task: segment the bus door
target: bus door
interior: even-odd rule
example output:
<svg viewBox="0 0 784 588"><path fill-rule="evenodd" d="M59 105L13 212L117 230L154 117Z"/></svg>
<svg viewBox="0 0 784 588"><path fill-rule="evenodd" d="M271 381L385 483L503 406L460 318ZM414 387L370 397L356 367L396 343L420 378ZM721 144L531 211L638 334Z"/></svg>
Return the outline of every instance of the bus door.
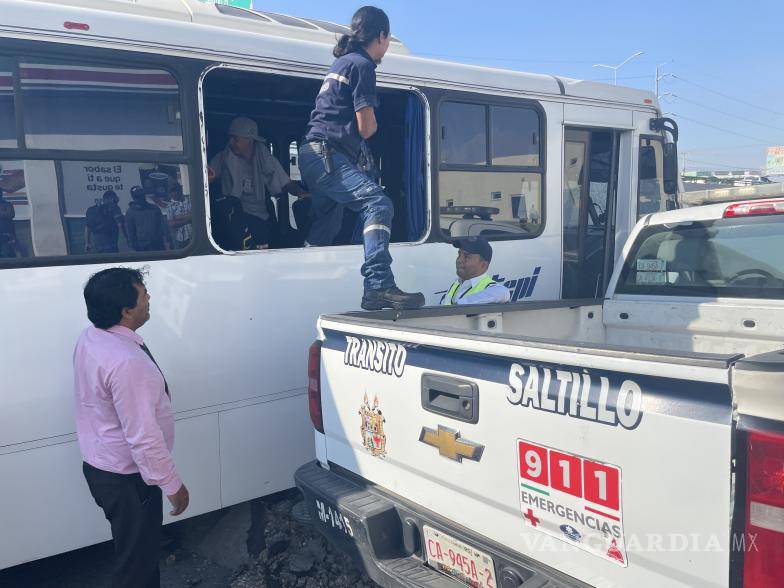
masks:
<svg viewBox="0 0 784 588"><path fill-rule="evenodd" d="M618 168L620 131L613 129L591 129L567 127L565 131L564 152L563 201L563 265L562 298L590 298L603 296L612 271L614 249L615 216L618 180Z"/></svg>

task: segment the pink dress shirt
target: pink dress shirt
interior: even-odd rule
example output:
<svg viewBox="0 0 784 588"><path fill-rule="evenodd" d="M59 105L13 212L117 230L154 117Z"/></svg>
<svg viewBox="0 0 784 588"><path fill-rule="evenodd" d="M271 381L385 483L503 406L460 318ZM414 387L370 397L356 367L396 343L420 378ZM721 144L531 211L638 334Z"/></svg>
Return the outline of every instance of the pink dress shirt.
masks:
<svg viewBox="0 0 784 588"><path fill-rule="evenodd" d="M107 330L89 327L80 336L74 351L75 393L75 411L78 440L84 461L99 469L120 474L140 473L146 484L159 486L166 495L174 495L182 484L175 467L171 452L174 440L174 424L170 400L165 391L165 381L159 369L142 349L143 339L134 331L122 326L117 325Z"/></svg>

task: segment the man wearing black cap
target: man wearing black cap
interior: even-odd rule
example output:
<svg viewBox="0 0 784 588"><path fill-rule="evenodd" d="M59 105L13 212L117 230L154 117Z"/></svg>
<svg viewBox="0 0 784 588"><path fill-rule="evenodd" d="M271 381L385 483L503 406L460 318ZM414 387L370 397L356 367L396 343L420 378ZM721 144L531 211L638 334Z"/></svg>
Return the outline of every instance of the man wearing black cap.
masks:
<svg viewBox="0 0 784 588"><path fill-rule="evenodd" d="M167 223L159 207L148 202L146 198L148 194L142 186L133 186L130 191L132 200L125 215L125 220L128 242L134 251L159 251L171 249L171 241Z"/></svg>
<svg viewBox="0 0 784 588"><path fill-rule="evenodd" d="M16 258L18 250L14 221L15 213L15 209L13 203L5 199L3 190L0 186L0 257L5 258Z"/></svg>
<svg viewBox="0 0 784 588"><path fill-rule="evenodd" d="M485 237L477 236L457 239L452 244L459 250L456 262L456 271L458 278L450 287L441 299L440 305L495 303L504 303L510 301L510 293L508 289L494 281L487 273L492 256L492 249Z"/></svg>

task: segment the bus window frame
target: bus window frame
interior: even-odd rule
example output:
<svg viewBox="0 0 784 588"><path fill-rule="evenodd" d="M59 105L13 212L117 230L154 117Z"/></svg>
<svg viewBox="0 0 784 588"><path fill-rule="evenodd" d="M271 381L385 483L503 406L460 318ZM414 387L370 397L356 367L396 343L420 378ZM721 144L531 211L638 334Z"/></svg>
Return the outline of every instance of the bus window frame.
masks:
<svg viewBox="0 0 784 588"><path fill-rule="evenodd" d="M637 157L636 166L637 174L636 191L634 199L635 206L634 209L634 221L635 223L641 218L649 213L640 214L639 210L640 200L640 154L643 141L647 140L658 141L661 145L663 155L663 150L665 139L662 135L648 134L641 134L638 136L637 147ZM662 182L661 192L665 200L667 195L664 191L663 184ZM663 166L663 162L656 162L659 163Z"/></svg>
<svg viewBox="0 0 784 588"><path fill-rule="evenodd" d="M119 163L156 163L183 166L188 170L188 186L194 220L191 242L181 249L146 252L89 253L17 258L0 258L0 269L86 265L127 262L134 263L171 259L215 253L206 240L203 220L207 212L203 207L201 198L195 198L201 188L201 180L196 177L197 164L192 120L198 111L191 97L195 95L197 72L204 68L206 62L167 55L159 55L96 47L66 45L44 41L0 39L0 57L11 59L14 65L14 90L17 143L16 148L0 148L0 160L39 161L53 161L59 186L58 205L62 213L62 161L115 161ZM26 147L23 121L24 107L18 63L24 59L54 60L61 63L82 64L109 67L154 68L163 70L173 76L177 83L181 122L182 151L176 152L125 149L96 151L89 150L34 149Z"/></svg>
<svg viewBox="0 0 784 588"><path fill-rule="evenodd" d="M430 92L431 102L436 105L436 116L431 117L431 129L433 162L432 200L433 220L432 241L454 243L455 238L444 234L440 227L440 171L451 171L513 173L530 173L539 174L541 178L540 204L540 230L534 234L487 235L487 241L529 240L537 238L545 232L547 221L547 118L545 110L540 101L529 98L521 98L463 91L435 89ZM511 107L532 110L537 113L539 122L539 166L505 166L492 164L492 129L491 110L492 106ZM450 164L441 162L441 107L444 102L454 102L484 106L487 138L486 153L486 161L485 165L469 164Z"/></svg>
<svg viewBox="0 0 784 588"><path fill-rule="evenodd" d="M198 122L201 165L204 184L204 200L207 238L210 244L217 252L227 255L252 255L308 249L320 250L336 248L361 247L361 244L347 244L312 247L274 248L251 250L226 250L220 247L214 239L212 233L212 220L210 214L208 171L208 163L206 144L206 113L204 107L204 81L209 74L216 70L225 69L251 74L263 74L293 77L322 81L328 72L328 68L322 67L308 69L291 67L287 69L272 67L266 64L242 65L225 62L213 62L203 67L198 76L197 93ZM416 241L391 242L390 247L418 245L432 241L435 213L433 209L433 198L434 187L432 179L433 161L431 101L427 90L410 84L391 81L382 77L377 82L377 88L405 91L417 97L424 108L424 127L425 137L423 138L425 165L424 171L426 216L424 234Z"/></svg>

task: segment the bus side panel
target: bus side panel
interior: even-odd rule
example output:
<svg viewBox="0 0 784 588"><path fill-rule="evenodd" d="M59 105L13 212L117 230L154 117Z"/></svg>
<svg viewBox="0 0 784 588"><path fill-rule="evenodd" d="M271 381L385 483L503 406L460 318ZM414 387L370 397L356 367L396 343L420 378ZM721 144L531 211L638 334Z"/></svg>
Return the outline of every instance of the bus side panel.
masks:
<svg viewBox="0 0 784 588"><path fill-rule="evenodd" d="M172 522L221 508L220 499L219 412L196 417L179 419L175 423L175 443L173 455L179 473L190 494L190 503L184 514L177 517L170 517L168 503L164 500L164 523Z"/></svg>
<svg viewBox="0 0 784 588"><path fill-rule="evenodd" d="M81 471L82 458L76 441L0 455L0 479L2 483L0 494L0 569L110 539L110 530L102 512L93 501Z"/></svg>
<svg viewBox="0 0 784 588"><path fill-rule="evenodd" d="M315 459L313 437L309 416L307 394L300 394L288 398L227 411L220 413L220 472L222 502L221 506L225 507L258 497L290 488L294 485L293 472L302 464Z"/></svg>
<svg viewBox="0 0 784 588"><path fill-rule="evenodd" d="M101 510L93 500L81 471L82 461L77 440L0 455L0 478L2 485L0 496L0 569L104 541L110 539L110 528ZM174 455L178 470L190 491L191 501L185 514L175 518L168 516L168 504L164 504L165 522L179 520L220 508L217 413L177 420L175 424L176 445Z"/></svg>

